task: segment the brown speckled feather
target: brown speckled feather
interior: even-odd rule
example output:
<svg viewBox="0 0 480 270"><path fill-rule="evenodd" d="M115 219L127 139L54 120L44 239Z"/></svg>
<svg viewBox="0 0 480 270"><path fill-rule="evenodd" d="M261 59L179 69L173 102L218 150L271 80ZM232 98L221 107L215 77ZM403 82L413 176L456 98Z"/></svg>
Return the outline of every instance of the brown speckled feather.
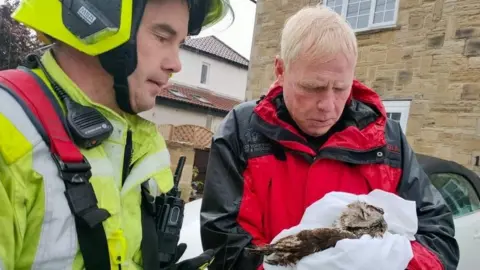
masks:
<svg viewBox="0 0 480 270"><path fill-rule="evenodd" d="M246 248L250 253L268 256L273 254L272 258L266 260L267 264L284 266L296 264L302 258L309 255L335 246L337 242L343 239L357 239L366 234L376 237L382 237L387 229L387 225L383 217L383 209L361 202L357 201L348 205L346 210L344 210L338 220L333 224L333 228L321 228L309 230L304 230L296 234L279 239L276 243L254 248Z"/></svg>
<svg viewBox="0 0 480 270"><path fill-rule="evenodd" d="M295 235L285 237L273 244L255 248L256 249L249 249L249 251L255 254L268 255L275 253L273 258L266 262L272 265L278 265L285 266L298 263L296 262L302 258L309 255L335 246L338 241L344 239L355 239L358 237L354 234L337 228L318 228L320 229L304 230Z"/></svg>

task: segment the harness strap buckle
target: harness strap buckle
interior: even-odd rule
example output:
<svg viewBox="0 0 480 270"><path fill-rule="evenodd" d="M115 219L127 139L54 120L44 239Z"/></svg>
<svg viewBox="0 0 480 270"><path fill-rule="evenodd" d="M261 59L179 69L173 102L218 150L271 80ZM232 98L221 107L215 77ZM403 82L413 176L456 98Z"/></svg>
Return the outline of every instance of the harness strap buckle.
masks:
<svg viewBox="0 0 480 270"><path fill-rule="evenodd" d="M56 164L59 171L60 176L62 179L70 184L80 184L88 182L88 181L92 175L91 171L91 167L88 161L83 157L83 160L80 162L65 162L56 154L52 152L52 157Z"/></svg>
<svg viewBox="0 0 480 270"><path fill-rule="evenodd" d="M71 210L74 214L82 220L91 228L96 226L107 219L111 215L107 210L98 208L97 201L92 184L88 182L83 183L85 184L73 185L66 189L65 194Z"/></svg>
<svg viewBox="0 0 480 270"><path fill-rule="evenodd" d="M72 163L63 162L57 154L51 154L58 168L60 177L66 182L66 189L65 193L68 203L73 214L82 220L91 228L96 226L110 217L110 213L107 210L98 208L97 204L98 202L92 185L89 181L92 174L91 171L91 167L87 160L84 157L82 162Z"/></svg>

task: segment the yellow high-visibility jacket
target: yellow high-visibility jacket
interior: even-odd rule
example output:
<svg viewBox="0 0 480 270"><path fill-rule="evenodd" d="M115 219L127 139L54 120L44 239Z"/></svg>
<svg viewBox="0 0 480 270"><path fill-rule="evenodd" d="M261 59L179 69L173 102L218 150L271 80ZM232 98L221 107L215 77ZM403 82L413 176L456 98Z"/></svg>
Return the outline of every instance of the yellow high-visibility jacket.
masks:
<svg viewBox="0 0 480 270"><path fill-rule="evenodd" d="M66 199L64 182L58 175L58 170L50 154L49 149L23 109L9 93L0 88L0 269L84 269L83 259L80 253L74 219ZM56 62L51 53L47 52L42 58L42 62L53 79L76 101L83 105L95 107L112 123L114 129L112 135L100 146L89 150L79 149L92 166L92 175L91 180L98 202L98 207L106 209L111 215L103 224L111 252L123 254L121 269L141 269L141 244L142 236L141 213L141 183L148 181L152 195L158 195L171 189L173 185L173 178L170 166L170 157L165 142L154 124L136 115L120 115L101 105L93 103L67 76ZM129 129L132 133L133 154L130 164L134 164L122 187L122 173L126 143L126 134ZM34 72L43 79L46 85L51 86L40 69L35 69ZM115 242L123 240L126 244L124 250L117 250L122 246ZM119 265L111 260L112 269L119 269Z"/></svg>

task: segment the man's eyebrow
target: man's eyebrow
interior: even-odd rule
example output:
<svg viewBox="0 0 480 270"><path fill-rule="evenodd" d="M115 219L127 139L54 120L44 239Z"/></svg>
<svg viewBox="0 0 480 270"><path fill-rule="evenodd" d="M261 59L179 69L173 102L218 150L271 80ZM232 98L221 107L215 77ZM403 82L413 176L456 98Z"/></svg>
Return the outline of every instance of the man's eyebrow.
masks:
<svg viewBox="0 0 480 270"><path fill-rule="evenodd" d="M152 28L153 30L158 31L166 32L171 35L174 36L175 36L177 35L177 31L172 27L168 24L162 23L158 23L160 24L154 24Z"/></svg>
<svg viewBox="0 0 480 270"><path fill-rule="evenodd" d="M348 86L348 83L340 82L336 83L334 83L333 86L337 88L344 88Z"/></svg>
<svg viewBox="0 0 480 270"><path fill-rule="evenodd" d="M315 88L324 87L328 84L326 83L322 81L323 82L315 81L305 81L301 83L304 84L302 85L309 87Z"/></svg>
<svg viewBox="0 0 480 270"><path fill-rule="evenodd" d="M154 25L153 28L154 31L165 32L169 34L171 36L177 36L178 34L176 30L171 26L168 24L163 23L159 23ZM184 41L183 39L181 43L183 43L185 42L185 38Z"/></svg>

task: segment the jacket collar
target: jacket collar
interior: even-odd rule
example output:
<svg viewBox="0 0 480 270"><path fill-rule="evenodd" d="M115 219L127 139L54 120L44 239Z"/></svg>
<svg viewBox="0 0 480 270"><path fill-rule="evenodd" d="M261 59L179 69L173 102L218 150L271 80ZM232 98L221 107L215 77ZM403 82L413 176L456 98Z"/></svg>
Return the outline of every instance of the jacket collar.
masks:
<svg viewBox="0 0 480 270"><path fill-rule="evenodd" d="M87 151L99 151L108 156L110 160L114 163L113 168L118 168L119 162L114 162L119 156L114 153L123 153L127 129L132 131L133 150L132 162L136 164L124 185L122 193L126 193L133 188L138 187L142 181L152 178L161 192L165 192L169 190L172 184L170 166L170 156L164 139L159 132L155 124L137 115L125 114L121 116L112 110L100 104L94 102L71 80L58 64L50 51L47 51L41 58L42 63L49 74L62 89L75 101L83 105L94 107L98 110L111 122L114 127L114 131L107 141L111 142L110 147L104 147L96 148ZM44 73L39 68L32 70L51 88ZM56 95L54 94L59 104L64 107ZM108 151L99 150L108 148Z"/></svg>
<svg viewBox="0 0 480 270"><path fill-rule="evenodd" d="M334 132L321 148L339 148L354 151L370 151L382 147L386 145L385 133L386 119L386 112L379 96L372 90L355 79L352 88L351 95L346 105L344 113L345 116L339 121L344 121L345 128L338 132ZM310 153L314 152L308 145L305 138L294 126L278 117L278 108L276 104L277 97L283 93L283 88L276 82L272 84L267 94L258 103L254 110L257 117L256 126L265 135L287 147Z"/></svg>
<svg viewBox="0 0 480 270"><path fill-rule="evenodd" d="M62 69L57 62L52 53L51 50L47 50L42 56L41 59L42 63L49 74L58 85L75 101L83 105L95 107L97 109L104 115L109 119L114 119L121 122L125 123L125 115L120 115L109 108L103 105L93 102L68 76ZM40 69L35 69L34 72L44 80L48 85L48 81L46 77ZM60 103L62 107L62 109L64 104Z"/></svg>

